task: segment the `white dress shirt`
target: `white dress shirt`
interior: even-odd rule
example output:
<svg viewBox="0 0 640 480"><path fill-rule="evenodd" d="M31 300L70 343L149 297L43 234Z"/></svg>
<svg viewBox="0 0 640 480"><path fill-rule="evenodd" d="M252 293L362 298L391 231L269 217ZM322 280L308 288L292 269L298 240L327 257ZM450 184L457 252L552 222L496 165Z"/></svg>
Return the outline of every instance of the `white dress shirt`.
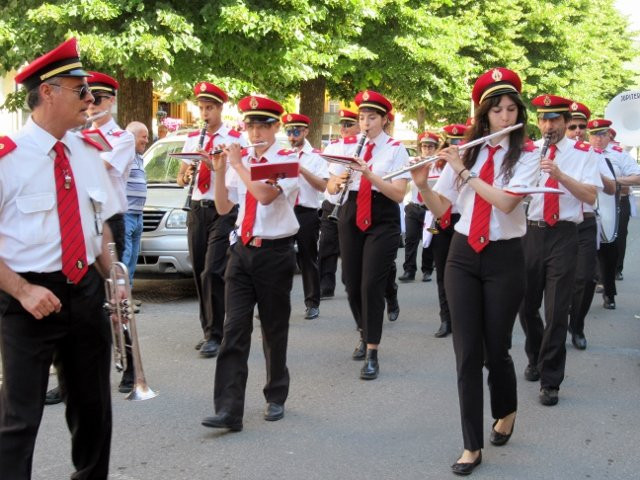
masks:
<svg viewBox="0 0 640 480"><path fill-rule="evenodd" d="M556 145L557 149L554 161L562 172L579 182L599 188L603 187L597 153L588 144L563 137ZM559 198L559 221L569 221L580 224L583 220L583 203L571 194L563 184L559 182L559 188L565 192ZM544 194L537 194L532 196L528 211L528 219L535 221L543 221L544 201ZM541 173L539 186L544 186L549 177L548 173ZM540 145L543 140L538 140L535 144Z"/></svg>
<svg viewBox="0 0 640 480"><path fill-rule="evenodd" d="M323 158L319 156L320 151L314 149L310 143L305 139L303 147L297 154L301 167L304 167L314 175L325 180L329 178L329 174L327 162ZM300 189L297 204L304 207L319 209L321 205L321 201L322 193L315 188L301 175L299 177Z"/></svg>
<svg viewBox="0 0 640 480"><path fill-rule="evenodd" d="M126 195L126 185L130 170L135 158L135 138L133 134L120 128L113 118L99 128L113 148L112 152L105 152L101 153L101 158L112 166L108 171L109 177L116 195L117 205L116 213L126 213L128 209L128 203Z"/></svg>
<svg viewBox="0 0 640 480"><path fill-rule="evenodd" d="M324 149L324 153L328 154L344 156L353 156L357 146L358 136L349 136L351 137L342 138L333 141ZM336 204L340 198L340 192L332 194L325 190L324 197L331 203ZM327 169L331 174L331 167L328 161Z"/></svg>
<svg viewBox="0 0 640 480"><path fill-rule="evenodd" d="M293 209L299 190L299 178L288 178L277 181L282 191L269 206L257 202L256 217L253 229L253 236L265 239L276 239L288 237L297 233L299 225ZM226 172L225 184L229 192L229 200L240 205L236 224L238 235L240 232L245 212L247 187L232 167ZM298 160L296 153L289 150L280 150L276 141L261 157L257 157L253 148L249 148L242 160L246 168L250 170L251 158L266 158L268 162L294 162Z"/></svg>
<svg viewBox="0 0 640 480"><path fill-rule="evenodd" d="M0 159L0 258L15 272L53 272L62 270L61 255L61 241L54 170L55 153L52 149L58 140L29 118L24 128L10 137L18 147ZM102 239L96 228L96 220L101 223L117 212L116 195L98 150L84 141L79 133L67 132L62 139L70 163L77 192L88 263L92 264L101 253Z"/></svg>
<svg viewBox="0 0 640 480"><path fill-rule="evenodd" d="M475 202L476 191L468 183L459 188L458 175L448 163L444 168L440 177L434 186L434 190L448 199L462 215L454 227L455 231L468 236ZM519 159L513 167L511 179L507 180L501 170L504 158L509 148L509 138L507 137L500 142L501 148L494 154L494 181L493 186L500 189L518 185L531 186L535 185L539 172L539 153L537 149L530 152L523 150ZM523 236L526 232L526 219L524 209L519 205L509 213L505 213L493 206L491 211L489 241L506 240ZM488 142L482 146L474 165L469 171L479 174L488 157ZM475 183L480 180L470 180Z"/></svg>

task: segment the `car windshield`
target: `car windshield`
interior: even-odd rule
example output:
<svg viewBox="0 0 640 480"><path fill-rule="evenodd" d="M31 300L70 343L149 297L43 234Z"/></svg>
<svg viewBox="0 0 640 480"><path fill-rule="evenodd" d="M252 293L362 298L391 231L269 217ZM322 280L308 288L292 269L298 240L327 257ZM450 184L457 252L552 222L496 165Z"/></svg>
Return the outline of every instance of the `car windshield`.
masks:
<svg viewBox="0 0 640 480"><path fill-rule="evenodd" d="M175 183L178 171L180 167L181 160L169 157L169 153L180 152L184 144L184 138L182 140L159 142L153 145L145 155L145 169L148 183Z"/></svg>

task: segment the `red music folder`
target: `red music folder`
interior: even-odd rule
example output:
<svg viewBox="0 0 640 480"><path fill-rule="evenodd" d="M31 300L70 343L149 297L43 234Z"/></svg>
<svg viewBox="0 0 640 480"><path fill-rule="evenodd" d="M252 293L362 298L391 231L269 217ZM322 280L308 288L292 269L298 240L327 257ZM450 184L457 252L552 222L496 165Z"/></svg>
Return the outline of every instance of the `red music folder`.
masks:
<svg viewBox="0 0 640 480"><path fill-rule="evenodd" d="M359 165L356 159L352 156L348 156L329 154L321 153L320 156L324 159L329 162L339 164L348 167L358 166Z"/></svg>
<svg viewBox="0 0 640 480"><path fill-rule="evenodd" d="M299 162L283 162L281 163L272 163L250 164L251 181L255 181L268 179L269 180L274 180L297 177L299 173Z"/></svg>
<svg viewBox="0 0 640 480"><path fill-rule="evenodd" d="M109 152L113 150L112 146L110 144L106 138L99 129L87 129L80 132L86 141L98 147L101 151L105 152Z"/></svg>

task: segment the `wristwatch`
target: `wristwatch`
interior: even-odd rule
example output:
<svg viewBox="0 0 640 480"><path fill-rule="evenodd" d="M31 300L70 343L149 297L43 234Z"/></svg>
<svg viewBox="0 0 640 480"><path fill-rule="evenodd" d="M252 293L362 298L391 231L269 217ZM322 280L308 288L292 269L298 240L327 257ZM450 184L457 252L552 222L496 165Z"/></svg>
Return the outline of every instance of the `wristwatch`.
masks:
<svg viewBox="0 0 640 480"><path fill-rule="evenodd" d="M475 172L468 170L469 173L466 179L464 180L463 185L467 183L472 179L474 178L478 178L478 174Z"/></svg>

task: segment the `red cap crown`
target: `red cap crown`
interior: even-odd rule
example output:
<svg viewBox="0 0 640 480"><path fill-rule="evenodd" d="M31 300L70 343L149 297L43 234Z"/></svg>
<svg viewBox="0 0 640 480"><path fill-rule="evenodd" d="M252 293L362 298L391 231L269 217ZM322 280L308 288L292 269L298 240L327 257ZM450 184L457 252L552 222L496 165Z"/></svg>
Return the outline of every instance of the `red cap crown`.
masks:
<svg viewBox="0 0 640 480"><path fill-rule="evenodd" d="M418 135L418 141L421 143L433 143L438 144L440 140L440 138L438 134L433 132L425 131Z"/></svg>
<svg viewBox="0 0 640 480"><path fill-rule="evenodd" d="M15 82L19 84L23 84L27 90L34 88L46 80L53 77L59 76L82 77L87 77L90 75L83 70L77 45L77 39L71 38L52 50L38 58L22 69L15 77Z"/></svg>
<svg viewBox="0 0 640 480"><path fill-rule="evenodd" d="M468 127L463 124L451 124L443 127L443 130L448 138L459 139L463 138L466 131Z"/></svg>
<svg viewBox="0 0 640 480"><path fill-rule="evenodd" d="M297 126L302 127L307 127L310 125L311 121L309 117L305 115L301 114L293 113L288 113L282 116L282 121L286 127L293 127Z"/></svg>
<svg viewBox="0 0 640 480"><path fill-rule="evenodd" d="M572 102L570 106L569 105L569 110L573 118L581 118L587 120L589 120L591 113L589 109L584 104L577 102Z"/></svg>
<svg viewBox="0 0 640 480"><path fill-rule="evenodd" d="M393 122L395 118L395 116L392 111L389 111L387 114L387 115L389 122Z"/></svg>
<svg viewBox="0 0 640 480"><path fill-rule="evenodd" d="M357 113L350 110L345 109L341 109L339 112L339 122L354 123L358 121L358 115Z"/></svg>
<svg viewBox="0 0 640 480"><path fill-rule="evenodd" d="M97 93L108 93L114 96L119 88L119 83L112 77L106 74L94 71L90 71L88 79L89 86L92 94Z"/></svg>
<svg viewBox="0 0 640 480"><path fill-rule="evenodd" d="M194 94L198 100L213 100L220 103L225 103L228 99L228 95L221 89L215 85L211 83L202 81L195 85L194 90Z"/></svg>
<svg viewBox="0 0 640 480"><path fill-rule="evenodd" d="M592 134L596 134L600 132L604 133L608 132L612 123L610 120L604 119L595 119L588 122L587 126L588 130L588 133Z"/></svg>
<svg viewBox="0 0 640 480"><path fill-rule="evenodd" d="M520 94L522 85L519 76L513 71L505 68L499 67L490 70L481 75L476 81L473 87L472 94L472 98L475 103L479 105L485 100L492 97L502 95L506 93L515 93Z"/></svg>
<svg viewBox="0 0 640 480"><path fill-rule="evenodd" d="M252 95L245 97L238 102L238 108L240 112L244 114L245 121L249 121L271 123L279 121L284 109L279 103L266 97Z"/></svg>
<svg viewBox="0 0 640 480"><path fill-rule="evenodd" d="M370 90L365 90L357 94L354 101L359 108L371 108L379 111L387 115L393 108L390 101L380 93Z"/></svg>
<svg viewBox="0 0 640 480"><path fill-rule="evenodd" d="M554 118L560 116L562 112L569 112L571 104L575 102L571 100L560 96L545 94L546 95L541 95L535 98L531 101L532 105L536 107L537 113L546 119Z"/></svg>

